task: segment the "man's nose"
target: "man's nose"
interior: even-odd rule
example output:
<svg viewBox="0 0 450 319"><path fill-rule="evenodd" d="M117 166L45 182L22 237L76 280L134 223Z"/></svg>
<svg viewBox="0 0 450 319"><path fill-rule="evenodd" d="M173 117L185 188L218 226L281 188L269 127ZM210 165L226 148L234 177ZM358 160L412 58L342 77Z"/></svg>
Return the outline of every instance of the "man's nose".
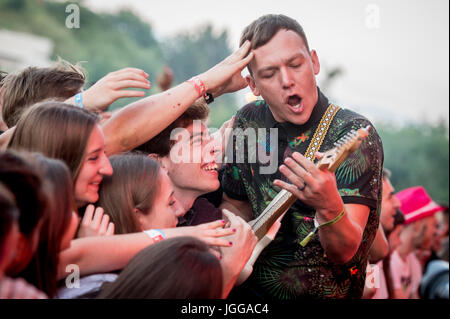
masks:
<svg viewBox="0 0 450 319"><path fill-rule="evenodd" d="M280 68L280 74L282 87L285 89L288 89L292 87L294 83L292 72L287 67L284 67Z"/></svg>

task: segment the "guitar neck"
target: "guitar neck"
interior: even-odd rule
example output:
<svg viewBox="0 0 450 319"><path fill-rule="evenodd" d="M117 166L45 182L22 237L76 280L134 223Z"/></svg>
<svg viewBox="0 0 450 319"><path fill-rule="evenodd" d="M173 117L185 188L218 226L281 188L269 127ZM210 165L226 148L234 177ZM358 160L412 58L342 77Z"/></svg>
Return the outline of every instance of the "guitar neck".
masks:
<svg viewBox="0 0 450 319"><path fill-rule="evenodd" d="M259 240L267 233L269 229L278 218L290 208L297 199L292 193L283 189L277 195L270 203L262 213L253 221L251 225L252 229Z"/></svg>

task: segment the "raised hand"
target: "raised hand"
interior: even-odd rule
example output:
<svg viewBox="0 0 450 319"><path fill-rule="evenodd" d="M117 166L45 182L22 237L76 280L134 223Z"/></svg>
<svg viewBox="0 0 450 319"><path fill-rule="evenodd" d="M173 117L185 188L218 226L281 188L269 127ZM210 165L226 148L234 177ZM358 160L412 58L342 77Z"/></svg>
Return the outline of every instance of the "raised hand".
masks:
<svg viewBox="0 0 450 319"><path fill-rule="evenodd" d="M167 237L192 236L204 241L206 243L211 246L228 247L232 246L234 244L227 238L222 238L233 234L237 231L232 228L223 228L225 221L221 220L215 221L199 225L164 229L164 233L165 233Z"/></svg>
<svg viewBox="0 0 450 319"><path fill-rule="evenodd" d="M222 94L236 91L246 87L247 83L240 73L243 69L253 58L253 52L249 52L251 45L250 41L246 41L239 49L218 64L207 71L199 75L199 77L205 85L208 92L212 93L216 97Z"/></svg>
<svg viewBox="0 0 450 319"><path fill-rule="evenodd" d="M253 270L253 266L262 251L275 237L279 230L281 226L281 221L284 217L285 213L278 218L270 228L265 236L260 240L258 242L244 268L236 281L235 285L237 286L243 283L251 274Z"/></svg>
<svg viewBox="0 0 450 319"><path fill-rule="evenodd" d="M114 224L111 222L109 222L110 218L104 211L102 207L95 208L94 205L88 205L82 220L80 226L77 236L79 238L83 237L100 236L108 236L114 234Z"/></svg>
<svg viewBox="0 0 450 319"><path fill-rule="evenodd" d="M123 69L109 73L98 81L91 87L82 93L83 103L86 109L96 112L100 112L106 109L111 104L120 98L131 97L144 97L145 91L125 90L129 88L138 88L147 90L150 89L150 83L147 79L149 75L142 70L135 68L125 68ZM73 103L72 98L67 101Z"/></svg>
<svg viewBox="0 0 450 319"><path fill-rule="evenodd" d="M257 238L254 234L249 224L244 221L241 217L237 216L225 209L223 209L223 213L230 223L230 228L236 229L236 233L233 235L228 237L234 244L230 247L221 249L222 253L222 257L221 262L223 274L223 297L225 298L231 290L235 283L239 275L247 263L257 243Z"/></svg>

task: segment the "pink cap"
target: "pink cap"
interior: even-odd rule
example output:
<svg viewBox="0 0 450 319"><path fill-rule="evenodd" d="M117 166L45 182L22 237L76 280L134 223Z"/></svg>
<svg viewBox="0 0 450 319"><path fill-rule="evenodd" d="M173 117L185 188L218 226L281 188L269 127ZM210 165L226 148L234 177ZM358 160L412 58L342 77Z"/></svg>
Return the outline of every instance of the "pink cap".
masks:
<svg viewBox="0 0 450 319"><path fill-rule="evenodd" d="M396 196L401 203L401 209L404 214L405 220L405 225L413 222L424 218L430 216L439 211L443 211L445 207L440 206L432 200L425 190L422 186L418 186L414 187L408 188L397 193Z"/></svg>

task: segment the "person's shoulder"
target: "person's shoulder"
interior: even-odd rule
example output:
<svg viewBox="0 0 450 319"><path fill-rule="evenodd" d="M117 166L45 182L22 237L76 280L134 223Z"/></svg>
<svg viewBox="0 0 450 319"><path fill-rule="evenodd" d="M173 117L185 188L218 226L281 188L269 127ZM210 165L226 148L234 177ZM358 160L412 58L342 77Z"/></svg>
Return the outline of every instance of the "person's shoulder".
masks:
<svg viewBox="0 0 450 319"><path fill-rule="evenodd" d="M352 127L353 129L358 128L369 125L373 127L373 126L372 122L363 115L360 114L352 110L345 108L341 108L337 114L336 115L337 120L342 123L346 127Z"/></svg>
<svg viewBox="0 0 450 319"><path fill-rule="evenodd" d="M236 115L236 119L239 120L245 119L246 120L250 120L261 119L263 118L265 113L268 106L264 100L259 100L248 103L239 109Z"/></svg>
<svg viewBox="0 0 450 319"><path fill-rule="evenodd" d="M350 131L353 130L357 131L358 129L363 128L370 127L369 131L369 135L367 139L371 142L366 144L371 145L376 148L382 149L382 141L373 123L369 119L362 115L352 110L344 108L341 108L336 115L336 119L335 124L336 128L343 134L345 134Z"/></svg>

